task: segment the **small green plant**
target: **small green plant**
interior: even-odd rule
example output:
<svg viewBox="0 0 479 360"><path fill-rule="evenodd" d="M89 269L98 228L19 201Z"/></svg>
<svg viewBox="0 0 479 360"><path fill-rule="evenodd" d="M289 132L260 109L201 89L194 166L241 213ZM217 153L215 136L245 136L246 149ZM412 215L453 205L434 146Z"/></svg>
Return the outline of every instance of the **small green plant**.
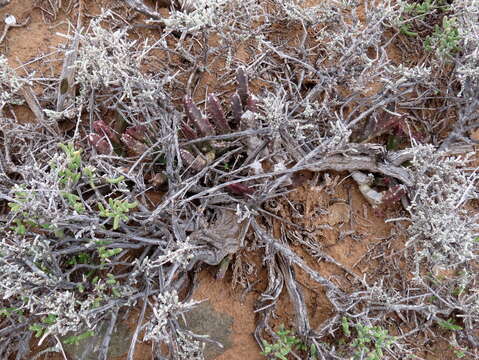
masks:
<svg viewBox="0 0 479 360"><path fill-rule="evenodd" d="M346 317L342 317L342 326L343 332L345 336L350 337L351 335L351 333L349 321Z"/></svg>
<svg viewBox="0 0 479 360"><path fill-rule="evenodd" d="M431 51L435 50L438 55L443 58L451 57L460 50L460 39L459 31L456 18L444 16L443 19L442 26L437 25L435 26L433 34L427 38L424 42L424 46L427 51Z"/></svg>
<svg viewBox="0 0 479 360"><path fill-rule="evenodd" d="M47 229L48 224L38 225L38 216L31 215L28 211L28 204L33 201L35 196L33 192L29 190L23 186L19 186L21 187L16 187L14 194L14 201L8 203L8 207L9 207L12 213L16 215L16 218L12 221L17 225L11 228L19 235L25 235L28 228L41 227Z"/></svg>
<svg viewBox="0 0 479 360"><path fill-rule="evenodd" d="M406 4L404 9L404 13L411 16L416 16L422 19L428 12L432 10L431 1L427 0L426 2L420 3ZM406 22L402 16L400 19L401 23L400 27L400 32L407 36L414 37L418 36L418 33L412 30L411 22Z"/></svg>
<svg viewBox="0 0 479 360"><path fill-rule="evenodd" d="M42 336L45 330L45 328L42 324L38 323L36 323L29 326L29 330L35 332L35 337L39 338L40 337Z"/></svg>
<svg viewBox="0 0 479 360"><path fill-rule="evenodd" d="M291 335L291 331L285 329L283 323L279 329L276 333L279 337L276 343L271 344L266 341L263 341L264 350L261 354L265 356L273 356L278 359L287 360L287 355L295 349L304 350L304 345L300 339L293 335Z"/></svg>
<svg viewBox="0 0 479 360"><path fill-rule="evenodd" d="M82 174L88 178L88 182L90 186L94 189L96 188L95 181L96 179L95 168L91 166L86 166L82 168Z"/></svg>
<svg viewBox="0 0 479 360"><path fill-rule="evenodd" d="M80 253L76 255L71 257L67 262L68 265L87 264L91 261L91 256L87 253Z"/></svg>
<svg viewBox="0 0 479 360"><path fill-rule="evenodd" d="M81 201L80 197L77 195L65 192L62 192L62 196L66 199L69 205L79 214L81 214L85 212L85 208Z"/></svg>
<svg viewBox="0 0 479 360"><path fill-rule="evenodd" d="M443 16L441 25L435 25L433 33L424 40L423 44L426 51L436 51L439 57L445 59L449 58L460 50L460 38L457 21L456 17ZM412 24L411 20L415 19L422 20L429 14L439 11L444 12L449 10L450 8L446 1L425 0L421 3L407 3L404 8L404 14L412 19L408 20L400 16L400 23L399 28L401 33L407 36L414 37L418 36L418 33L412 30Z"/></svg>
<svg viewBox="0 0 479 360"><path fill-rule="evenodd" d="M25 235L26 233L26 228L21 219L15 219L14 221L16 225L13 229L17 234L21 235Z"/></svg>
<svg viewBox="0 0 479 360"><path fill-rule="evenodd" d="M116 178L107 178L107 182L110 184L118 184L124 180L126 178L122 175Z"/></svg>
<svg viewBox="0 0 479 360"><path fill-rule="evenodd" d="M59 146L64 152L67 158L66 168L59 171L60 183L64 185L74 185L80 180L81 176L81 149L76 151L72 143L66 144L59 144ZM52 167L55 167L54 163Z"/></svg>
<svg viewBox="0 0 479 360"><path fill-rule="evenodd" d="M120 253L124 250L121 248L107 249L104 247L99 247L98 249L98 253L101 259L106 259L110 257L114 256Z"/></svg>
<svg viewBox="0 0 479 360"><path fill-rule="evenodd" d="M14 307L11 307L7 308L0 308L0 317L9 317L13 315L13 314L22 315L23 315L23 310Z"/></svg>
<svg viewBox="0 0 479 360"><path fill-rule="evenodd" d="M455 339L452 339L449 344L449 347L452 351L457 359L461 359L465 357L466 357L467 353L470 351L467 346L460 346Z"/></svg>
<svg viewBox="0 0 479 360"><path fill-rule="evenodd" d="M115 278L113 274L109 273L108 272L107 277L106 284L109 285L113 295L118 298L121 297L121 294L117 286L119 283Z"/></svg>
<svg viewBox="0 0 479 360"><path fill-rule="evenodd" d="M462 285L460 286L455 287L452 293L454 296L458 297L465 293L466 289L466 287Z"/></svg>
<svg viewBox="0 0 479 360"><path fill-rule="evenodd" d="M389 335L387 330L379 326L369 326L358 323L353 326L356 331L356 337L352 340L351 345L354 349L354 354L353 359L380 360L384 357L384 350L389 348L394 342L394 337ZM344 335L348 337L353 337L350 321L344 316L342 319L342 327Z"/></svg>
<svg viewBox="0 0 479 360"><path fill-rule="evenodd" d="M407 36L411 37L415 37L418 36L418 33L412 30L411 24L409 23L403 23L400 27L400 33Z"/></svg>
<svg viewBox="0 0 479 360"><path fill-rule="evenodd" d="M404 9L404 14L420 20L424 19L427 15L432 13L437 10L441 10L443 11L447 10L447 7L443 1L426 0L421 3L406 3ZM400 19L401 23L400 28L400 32L407 36L413 37L418 36L418 33L412 30L411 22L407 22L402 16Z"/></svg>
<svg viewBox="0 0 479 360"><path fill-rule="evenodd" d="M15 202L9 202L8 205L12 212L18 213L19 211L20 213L23 208L23 204L28 203L31 199L30 193L23 187L17 187L16 192L15 190L14 196Z"/></svg>
<svg viewBox="0 0 479 360"><path fill-rule="evenodd" d="M47 330L49 325L52 325L56 323L57 317L56 315L50 314L43 318L42 318L40 323L36 323L29 326L29 330L35 332L35 337L39 338L40 337L44 335Z"/></svg>
<svg viewBox="0 0 479 360"><path fill-rule="evenodd" d="M38 201L43 201L44 189L39 190L24 185L15 187L13 197L14 201L10 201L8 205L11 211L15 216L12 222L16 225L12 228L18 235L25 235L29 229L36 230L42 229L52 231L56 236L60 238L64 236L63 231L44 221L44 215L38 215L39 212L32 212L32 204ZM56 174L61 189L60 194L65 200L69 207L79 214L83 214L86 210L81 198L69 190L73 186L77 184L81 178L82 174L82 169L81 150L75 150L73 143L65 144L61 143L57 146L62 149L66 157L65 163L61 164L56 161L50 161L50 175ZM94 177L93 171L90 175Z"/></svg>
<svg viewBox="0 0 479 360"><path fill-rule="evenodd" d="M466 356L466 353L462 350L454 350L454 355L455 353L456 358L460 359Z"/></svg>
<svg viewBox="0 0 479 360"><path fill-rule="evenodd" d="M103 217L113 218L113 230L119 229L120 221L124 222L128 221L128 216L126 215L129 211L137 206L137 201L130 203L125 200L112 199L110 198L108 202L109 208L105 208L102 203L97 203L100 210L100 216Z"/></svg>
<svg viewBox="0 0 479 360"><path fill-rule="evenodd" d="M68 337L62 341L66 344L78 345L81 341L85 339L94 335L94 331L93 330L89 330L85 332L84 332L81 334Z"/></svg>
<svg viewBox="0 0 479 360"><path fill-rule="evenodd" d="M431 0L426 0L421 3L407 3L404 8L404 13L409 15L416 16L420 19L423 19L426 15L430 14L434 11L438 10L443 11L448 11L449 7L446 2L441 0L437 1Z"/></svg>
<svg viewBox="0 0 479 360"><path fill-rule="evenodd" d="M460 326L455 324L453 320L451 318L447 320L439 320L437 321L438 325L442 327L444 329L452 331L457 331L462 330L464 329Z"/></svg>

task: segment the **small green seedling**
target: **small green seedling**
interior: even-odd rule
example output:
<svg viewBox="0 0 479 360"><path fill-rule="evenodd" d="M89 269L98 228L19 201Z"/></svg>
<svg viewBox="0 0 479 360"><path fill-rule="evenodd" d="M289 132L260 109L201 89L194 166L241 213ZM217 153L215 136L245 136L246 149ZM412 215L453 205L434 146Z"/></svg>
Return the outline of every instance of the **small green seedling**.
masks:
<svg viewBox="0 0 479 360"><path fill-rule="evenodd" d="M45 327L42 325L38 323L36 323L29 326L29 330L35 332L35 337L38 338L42 336L45 330Z"/></svg>
<svg viewBox="0 0 479 360"><path fill-rule="evenodd" d="M81 198L77 195L65 192L62 192L62 196L66 199L69 205L70 206L79 214L81 214L85 212L85 208L81 201Z"/></svg>
<svg viewBox="0 0 479 360"><path fill-rule="evenodd" d="M106 284L109 285L114 296L118 298L121 297L121 293L120 292L116 286L117 285L119 284L117 280L115 278L113 274L109 273L108 272L107 277Z"/></svg>
<svg viewBox="0 0 479 360"><path fill-rule="evenodd" d="M91 256L87 253L79 253L68 260L67 263L69 265L86 264L90 262L91 260Z"/></svg>
<svg viewBox="0 0 479 360"><path fill-rule="evenodd" d="M449 318L451 319L445 320L438 320L437 323L444 329L452 331L456 331L463 330L463 329L461 326L457 325L453 322L453 319Z"/></svg>
<svg viewBox="0 0 479 360"><path fill-rule="evenodd" d="M109 285L114 285L118 282L117 281L114 276L113 274L109 273L107 275L108 280L107 278L106 283Z"/></svg>
<svg viewBox="0 0 479 360"><path fill-rule="evenodd" d="M418 33L412 30L411 24L409 23L405 23L400 26L400 33L407 36L412 37L417 37L418 35Z"/></svg>
<svg viewBox="0 0 479 360"><path fill-rule="evenodd" d="M29 202L33 199L31 193L23 186L16 188L14 195L15 202L9 202L8 205L12 212L17 213L21 212L23 209L25 204Z"/></svg>
<svg viewBox="0 0 479 360"><path fill-rule="evenodd" d="M345 336L349 337L351 336L351 332L349 322L347 318L346 317L342 317L342 326L343 332Z"/></svg>
<svg viewBox="0 0 479 360"><path fill-rule="evenodd" d="M77 345L83 340L89 337L94 336L94 332L93 330L89 330L79 335L71 336L66 338L63 342L66 344Z"/></svg>
<svg viewBox="0 0 479 360"><path fill-rule="evenodd" d="M108 201L109 208L105 208L102 203L97 203L100 210L100 216L103 217L113 218L113 230L119 229L120 221L124 222L128 221L128 216L126 215L129 211L137 206L137 201L130 203L124 200L112 199L110 198Z"/></svg>
<svg viewBox="0 0 479 360"><path fill-rule="evenodd" d="M461 285L462 286L459 286L455 287L453 291L452 292L453 295L457 297L458 297L465 293L466 287Z"/></svg>
<svg viewBox="0 0 479 360"><path fill-rule="evenodd" d="M351 346L354 350L354 355L352 359L379 360L383 359L384 355L384 350L388 349L394 342L395 338L389 335L387 330L379 326L368 326L358 323L353 326L356 333L356 338L352 339ZM342 317L342 327L344 335L348 337L354 336L349 321L346 317Z"/></svg>
<svg viewBox="0 0 479 360"><path fill-rule="evenodd" d="M28 218L29 216L28 212L24 211L27 207L28 203L33 200L32 194L22 186L23 187L17 187L14 194L14 201L8 202L8 206L13 214L19 216L12 221L17 225L11 228L18 234L21 235L25 235L27 230L27 225L37 225L33 220Z"/></svg>
<svg viewBox="0 0 479 360"><path fill-rule="evenodd" d="M431 13L440 7L436 3L435 1L431 0L426 0L421 3L407 3L404 8L404 14L411 16L418 19L424 19L425 16ZM402 24L400 27L400 32L407 36L414 37L418 36L418 33L412 30L412 26L410 22L404 22L404 18L401 18Z"/></svg>
<svg viewBox="0 0 479 360"><path fill-rule="evenodd" d="M55 324L57 319L57 315L50 314L45 317L41 319L41 323L36 323L29 326L29 330L35 332L35 337L39 338L40 337L44 335L47 330L48 326L51 325Z"/></svg>
<svg viewBox="0 0 479 360"><path fill-rule="evenodd" d="M465 357L466 355L465 351L463 350L454 350L454 355L455 353L456 358L460 359Z"/></svg>
<svg viewBox="0 0 479 360"><path fill-rule="evenodd" d="M448 9L448 7L444 5L443 1L426 0L421 3L407 3L404 9L404 12L413 16L418 16L421 20L427 15L432 13L433 11L438 10L444 11Z"/></svg>
<svg viewBox="0 0 479 360"><path fill-rule="evenodd" d="M429 36L424 40L423 44L426 51L434 51L442 58L450 58L460 50L460 36L456 17L443 16L441 25L435 25L433 34ZM418 33L412 30L412 25L411 21L417 19L422 20L428 15L439 11L443 13L449 10L450 6L446 1L440 0L426 0L421 3L407 3L404 9L404 14L413 17L407 21L401 16L399 28L401 33L407 36L413 37L417 37Z"/></svg>
<svg viewBox="0 0 479 360"><path fill-rule="evenodd" d="M122 175L123 176L120 176L116 178L107 178L107 182L110 184L117 184L121 182L126 178Z"/></svg>
<svg viewBox="0 0 479 360"><path fill-rule="evenodd" d="M98 249L98 253L101 259L106 259L110 257L114 256L122 252L124 250L121 248L107 249L104 247L99 247Z"/></svg>
<svg viewBox="0 0 479 360"><path fill-rule="evenodd" d="M26 228L22 221L19 219L14 219L16 226L13 228L16 233L20 235L25 235L26 233Z"/></svg>
<svg viewBox="0 0 479 360"><path fill-rule="evenodd" d="M13 314L23 315L23 310L13 307L10 307L6 308L0 308L0 317L9 317Z"/></svg>
<svg viewBox="0 0 479 360"><path fill-rule="evenodd" d="M66 168L58 172L60 179L60 183L64 185L74 185L80 180L81 176L81 149L76 151L72 143L58 145L63 150L67 157L67 161Z"/></svg>
<svg viewBox="0 0 479 360"><path fill-rule="evenodd" d="M278 359L284 360L288 360L287 355L296 348L303 348L301 340L294 335L290 335L291 331L285 329L283 324L282 324L276 334L277 334L279 338L276 343L271 344L266 341L263 341L264 351L260 354L267 356L273 356Z"/></svg>
<svg viewBox="0 0 479 360"><path fill-rule="evenodd" d="M459 44L461 39L460 36L456 18L444 16L442 26L437 25L435 26L433 34L427 38L424 42L424 46L427 51L431 51L435 50L438 55L443 58L447 58L451 57L460 50Z"/></svg>

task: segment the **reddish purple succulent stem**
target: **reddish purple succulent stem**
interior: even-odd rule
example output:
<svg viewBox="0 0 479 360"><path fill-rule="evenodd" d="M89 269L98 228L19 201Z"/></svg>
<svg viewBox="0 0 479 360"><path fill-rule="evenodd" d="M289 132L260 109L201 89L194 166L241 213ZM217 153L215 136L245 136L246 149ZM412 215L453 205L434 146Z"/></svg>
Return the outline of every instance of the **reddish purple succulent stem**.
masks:
<svg viewBox="0 0 479 360"><path fill-rule="evenodd" d="M232 109L233 117L236 123L238 124L241 122L241 118L243 114L243 109L239 95L236 93L232 96L231 101L231 105Z"/></svg>
<svg viewBox="0 0 479 360"><path fill-rule="evenodd" d="M202 114L201 112L192 101L192 99L188 96L184 96L184 104L186 112L188 118L194 125L201 134L201 135L206 136L214 135L215 133L213 126L209 122Z"/></svg>
<svg viewBox="0 0 479 360"><path fill-rule="evenodd" d="M185 124L182 124L181 126L181 130L183 134L187 139L192 140L197 139L198 137L198 136L194 129L192 129L189 125Z"/></svg>
<svg viewBox="0 0 479 360"><path fill-rule="evenodd" d="M243 106L246 106L248 99L249 95L248 80L246 75L245 70L243 67L239 67L237 71L236 80L237 78L238 86L238 92L241 102Z"/></svg>
<svg viewBox="0 0 479 360"><path fill-rule="evenodd" d="M101 136L95 133L92 133L88 135L88 141L97 152L98 153L103 155L107 155L111 153L112 149L110 144L105 137L106 136Z"/></svg>
<svg viewBox="0 0 479 360"><path fill-rule="evenodd" d="M121 137L121 142L131 151L137 155L138 155L142 154L148 150L148 146L141 142L137 140L125 132Z"/></svg>
<svg viewBox="0 0 479 360"><path fill-rule="evenodd" d="M147 130L146 126L142 125L135 125L137 126L128 127L125 131L125 133L131 136L135 139L142 142L146 140L146 134Z"/></svg>
<svg viewBox="0 0 479 360"><path fill-rule="evenodd" d="M102 120L96 120L98 121L94 121L92 125L93 129L98 135L107 136L112 142L119 143L120 141L119 137L115 130L109 125L107 124Z"/></svg>
<svg viewBox="0 0 479 360"><path fill-rule="evenodd" d="M245 185L238 183L234 183L236 184L231 184L226 186L228 190L235 194L240 195L252 194L254 191L254 190Z"/></svg>
<svg viewBox="0 0 479 360"><path fill-rule="evenodd" d="M220 103L218 99L214 94L209 94L207 101L207 110L208 114L213 121L216 128L218 130L222 133L227 133L232 130L226 120L226 118Z"/></svg>
<svg viewBox="0 0 479 360"><path fill-rule="evenodd" d="M182 159L193 169L197 171L201 170L207 165L205 160L199 157L195 157L188 151L184 149L180 149L180 154Z"/></svg>

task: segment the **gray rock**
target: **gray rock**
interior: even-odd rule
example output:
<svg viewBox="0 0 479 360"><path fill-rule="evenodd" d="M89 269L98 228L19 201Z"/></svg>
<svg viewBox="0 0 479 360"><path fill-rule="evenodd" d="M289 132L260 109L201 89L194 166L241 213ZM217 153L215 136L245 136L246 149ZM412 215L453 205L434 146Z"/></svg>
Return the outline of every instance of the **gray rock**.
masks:
<svg viewBox="0 0 479 360"><path fill-rule="evenodd" d="M213 343L207 342L205 348L204 354L206 360L210 360L214 359L233 346L231 338L232 332L233 318L227 314L216 311L209 301L205 301L189 312L185 314L186 324L182 321L180 321L181 326L198 335L209 335L209 338L223 344L223 349ZM63 344L64 348L70 359L75 360L98 360L98 351L110 321L106 321L103 325L96 329L95 334L78 342L78 344ZM118 321L111 338L108 355L108 359L128 354L131 338L133 333L124 322ZM75 334L69 334L69 336L82 334L81 333Z"/></svg>
<svg viewBox="0 0 479 360"><path fill-rule="evenodd" d="M233 318L227 314L216 311L209 301L205 301L192 310L185 314L186 324L180 322L185 328L194 333L200 335L209 335L210 339L220 342L225 347L221 348L215 344L207 342L204 353L206 360L210 360L214 359L223 353L228 349L232 347L232 342L231 338L232 332Z"/></svg>
<svg viewBox="0 0 479 360"><path fill-rule="evenodd" d="M98 351L101 345L101 343L109 325L109 321L106 321L104 324L95 330L95 335L89 337L78 342L78 344L63 344L63 346L70 359L75 360L98 360ZM111 358L124 355L128 353L132 335L132 332L124 322L118 321L112 335L108 353L108 358ZM68 336L76 335L74 333Z"/></svg>

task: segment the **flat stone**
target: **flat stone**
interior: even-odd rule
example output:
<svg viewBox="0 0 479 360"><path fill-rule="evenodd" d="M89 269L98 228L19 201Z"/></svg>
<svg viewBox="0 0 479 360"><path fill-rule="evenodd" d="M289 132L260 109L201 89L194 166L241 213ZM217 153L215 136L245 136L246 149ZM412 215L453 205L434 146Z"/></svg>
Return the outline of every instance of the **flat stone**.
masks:
<svg viewBox="0 0 479 360"><path fill-rule="evenodd" d="M101 345L101 343L109 325L109 321L107 321L95 330L95 335L91 336L80 341L76 344L63 344L63 346L70 359L75 360L98 360L98 351ZM127 324L121 321L118 321L112 335L110 342L108 353L108 359L128 354L132 333ZM69 336L76 335L74 334L70 334ZM83 332L79 332L77 336ZM64 341L68 336L63 339Z"/></svg>
<svg viewBox="0 0 479 360"><path fill-rule="evenodd" d="M198 335L209 335L209 338L223 344L223 349L214 343L206 342L204 353L206 360L213 360L223 353L232 346L231 336L232 332L233 318L227 314L216 311L209 301L205 301L192 310L185 314L186 324L180 318L180 324L186 329ZM98 351L109 324L108 320L99 327L95 331L95 335L84 339L75 344L63 344L64 349L71 360L98 360ZM123 356L128 353L132 335L132 331L124 321L118 321L111 338L108 354L108 359ZM61 340L64 340L69 336L82 334L82 331L77 334L70 334Z"/></svg>
<svg viewBox="0 0 479 360"><path fill-rule="evenodd" d="M209 335L209 338L219 342L224 346L221 348L215 344L207 342L205 347L204 354L206 360L211 360L216 358L223 353L233 345L231 340L233 319L230 315L216 311L209 301L205 301L192 310L185 314L186 324L180 320L180 324L193 333L200 335Z"/></svg>

